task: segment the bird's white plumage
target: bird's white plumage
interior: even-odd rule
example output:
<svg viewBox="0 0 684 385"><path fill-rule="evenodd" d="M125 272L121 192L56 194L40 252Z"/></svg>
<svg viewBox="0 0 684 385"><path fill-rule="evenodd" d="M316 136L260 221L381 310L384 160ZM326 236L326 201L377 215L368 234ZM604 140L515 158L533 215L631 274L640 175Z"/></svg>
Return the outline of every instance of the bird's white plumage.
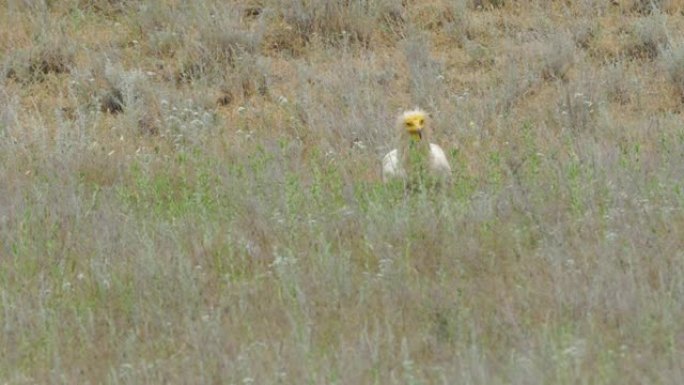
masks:
<svg viewBox="0 0 684 385"><path fill-rule="evenodd" d="M420 132L419 141L427 140L427 130L424 130L424 124L426 115L422 110L416 109L417 110L407 111L400 115L397 122L400 134L400 147L392 150L385 155L382 160L382 178L385 183L393 179L405 179L407 175L405 164L407 156L403 152L408 151L412 133ZM451 175L451 168L444 151L440 146L434 143L428 143L429 145L427 164L429 172L434 176L445 178Z"/></svg>
<svg viewBox="0 0 684 385"><path fill-rule="evenodd" d="M451 168L445 154L443 150L439 145L430 142L430 153L429 160L430 170L443 176L451 175Z"/></svg>
<svg viewBox="0 0 684 385"><path fill-rule="evenodd" d="M406 172L400 163L398 150L394 149L388 153L383 157L382 166L382 173L383 181L386 182L393 178L403 178L406 176Z"/></svg>
<svg viewBox="0 0 684 385"><path fill-rule="evenodd" d="M400 157L398 149L393 149L384 156L382 162L382 176L384 183L395 178L405 178L407 174L400 161ZM451 174L451 169L443 149L438 145L434 143L430 143L429 164L429 170L435 175L446 177Z"/></svg>

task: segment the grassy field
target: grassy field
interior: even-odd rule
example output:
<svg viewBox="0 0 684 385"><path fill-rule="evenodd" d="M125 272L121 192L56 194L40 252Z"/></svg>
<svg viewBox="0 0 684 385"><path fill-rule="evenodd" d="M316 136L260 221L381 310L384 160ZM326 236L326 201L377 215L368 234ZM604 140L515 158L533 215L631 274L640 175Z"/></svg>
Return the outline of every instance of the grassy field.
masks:
<svg viewBox="0 0 684 385"><path fill-rule="evenodd" d="M684 2L631 0L375 0L154 0L4 0L0 12L0 384L48 384L684 384ZM412 191L380 182L380 158L396 144L395 115L417 105L430 112L435 141L445 149L455 174L443 189Z"/></svg>

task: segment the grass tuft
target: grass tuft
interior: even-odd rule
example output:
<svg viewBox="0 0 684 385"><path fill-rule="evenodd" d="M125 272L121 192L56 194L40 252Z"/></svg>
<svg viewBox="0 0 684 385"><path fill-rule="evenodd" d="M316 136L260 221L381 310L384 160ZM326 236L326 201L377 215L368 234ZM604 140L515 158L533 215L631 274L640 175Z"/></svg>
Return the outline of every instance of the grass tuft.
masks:
<svg viewBox="0 0 684 385"><path fill-rule="evenodd" d="M627 50L629 54L635 57L652 59L656 57L662 47L666 47L669 43L669 37L666 25L666 15L656 10L644 17L636 21L633 26L631 32L631 43Z"/></svg>
<svg viewBox="0 0 684 385"><path fill-rule="evenodd" d="M684 45L680 43L672 45L669 49L661 50L661 60L668 76L669 80L672 84L682 100L684 100Z"/></svg>

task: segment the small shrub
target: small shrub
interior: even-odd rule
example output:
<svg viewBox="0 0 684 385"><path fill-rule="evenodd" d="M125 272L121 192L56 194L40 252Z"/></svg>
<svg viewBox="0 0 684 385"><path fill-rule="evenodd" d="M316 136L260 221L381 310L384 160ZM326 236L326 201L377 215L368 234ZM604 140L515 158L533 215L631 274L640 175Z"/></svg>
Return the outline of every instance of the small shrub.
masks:
<svg viewBox="0 0 684 385"><path fill-rule="evenodd" d="M108 62L95 64L93 74L77 74L80 86L76 88L77 97L82 104L94 106L103 112L113 114L121 114L127 128L138 128L133 134L154 135L160 133L162 119L158 95L160 91L155 88L147 73L137 70L125 70L121 65Z"/></svg>
<svg viewBox="0 0 684 385"><path fill-rule="evenodd" d="M234 67L236 61L240 57L254 51L255 46L252 41L246 36L240 33L224 34L218 31L208 31L198 41L188 44L183 56L184 56L181 66L177 75L178 81L189 81L198 79L208 75L218 75L230 68Z"/></svg>
<svg viewBox="0 0 684 385"><path fill-rule="evenodd" d="M484 67L489 67L493 66L496 62L495 53L490 49L486 46L479 43L475 41L470 40L466 40L464 43L463 48L471 60L470 63L473 66L481 68Z"/></svg>
<svg viewBox="0 0 684 385"><path fill-rule="evenodd" d="M217 99L217 105L220 106L226 106L230 105L233 101L234 97L230 89L228 88L223 87L222 86L220 95Z"/></svg>
<svg viewBox="0 0 684 385"><path fill-rule="evenodd" d="M182 37L178 32L166 30L156 31L150 33L147 43L147 47L152 53L158 57L172 57L178 48L183 46Z"/></svg>
<svg viewBox="0 0 684 385"><path fill-rule="evenodd" d="M124 11L127 5L131 1L125 0L78 0L78 5L79 9L86 10L94 12L103 14L109 16L120 14Z"/></svg>
<svg viewBox="0 0 684 385"><path fill-rule="evenodd" d="M23 83L44 81L48 75L69 73L73 65L74 55L70 47L64 42L47 41L39 43L33 48L18 51L8 57L4 64L4 73L6 78L14 79Z"/></svg>
<svg viewBox="0 0 684 385"><path fill-rule="evenodd" d="M592 100L592 95L585 94L584 92L580 92L581 88L571 87L566 87L558 103L558 109L561 123L563 128L576 132L584 132L593 129L594 116L597 107L596 102Z"/></svg>
<svg viewBox="0 0 684 385"><path fill-rule="evenodd" d="M577 46L584 49L588 49L590 46L592 41L596 36L598 28L597 24L587 20L583 20L580 22L576 23L575 28L572 33L573 33L573 38Z"/></svg>
<svg viewBox="0 0 684 385"><path fill-rule="evenodd" d="M110 87L109 89L103 91L100 97L100 101L101 111L114 114L118 113L123 112L124 107L123 96L120 90L114 87Z"/></svg>
<svg viewBox="0 0 684 385"><path fill-rule="evenodd" d="M115 114L123 112L125 108L125 103L124 96L121 89L117 84L117 77L110 73L106 77L106 64L104 58L94 58L90 68L85 70L75 69L70 75L70 84L69 89L70 95L76 105L81 112L98 110L104 113Z"/></svg>
<svg viewBox="0 0 684 385"><path fill-rule="evenodd" d="M264 36L264 40L265 46L278 52L285 53L291 56L296 57L304 53L305 47L308 41L308 37L302 34L291 25L284 21L274 22L270 22Z"/></svg>
<svg viewBox="0 0 684 385"><path fill-rule="evenodd" d="M124 93L122 79L123 68L111 64L108 59L99 58L94 61L91 70L83 72L76 72L72 75L75 95L78 103L82 105L96 108L105 113L117 114L125 111L127 101Z"/></svg>
<svg viewBox="0 0 684 385"><path fill-rule="evenodd" d="M483 119L491 123L495 119L492 117L502 114L507 114L518 102L526 97L526 95L533 94L542 81L537 68L522 60L508 57L505 71L501 76L498 86L489 92L493 92L499 97L487 99L484 105L483 112Z"/></svg>
<svg viewBox="0 0 684 385"><path fill-rule="evenodd" d="M650 14L652 10L656 7L656 3L660 2L660 0L633 0L631 8L631 11L636 12L642 14Z"/></svg>
<svg viewBox="0 0 684 385"><path fill-rule="evenodd" d="M679 43L668 48L661 50L662 64L665 69L669 79L673 84L683 101L684 103L684 43Z"/></svg>
<svg viewBox="0 0 684 385"><path fill-rule="evenodd" d="M412 100L420 105L429 107L434 106L437 100L439 100L445 89L443 71L443 65L432 58L431 50L431 46L428 39L422 34L414 32L403 42L402 46L409 70L410 82L409 84Z"/></svg>
<svg viewBox="0 0 684 385"><path fill-rule="evenodd" d="M671 12L675 10L678 2L677 0L632 0L631 6L629 9L633 12L641 14L651 14L657 12Z"/></svg>
<svg viewBox="0 0 684 385"><path fill-rule="evenodd" d="M627 48L627 53L634 57L652 59L656 57L661 47L667 47L669 40L666 24L666 16L656 10L652 14L639 20L634 24L630 33L630 42Z"/></svg>
<svg viewBox="0 0 684 385"><path fill-rule="evenodd" d="M193 147L206 145L207 140L212 140L216 134L214 130L217 126L217 115L205 106L214 107L213 101L203 101L201 97L185 98L168 93L159 96L149 93L138 99L135 113L130 118L135 120L141 133L148 134L154 134L158 133L164 138L175 148L179 150L185 150ZM144 131L147 127L149 131Z"/></svg>
<svg viewBox="0 0 684 385"><path fill-rule="evenodd" d="M30 57L29 69L32 75L39 77L52 73L56 74L67 73L69 72L69 68L73 60L73 54L58 46L45 46L43 48L33 52Z"/></svg>
<svg viewBox="0 0 684 385"><path fill-rule="evenodd" d="M18 120L19 100L18 96L14 94L10 94L6 89L4 85L0 82L0 142L2 143L1 147L9 142L8 137L12 136L10 134L17 124Z"/></svg>
<svg viewBox="0 0 684 385"><path fill-rule="evenodd" d="M123 117L131 122L126 127L136 127L134 134L149 135L156 135L160 133L162 128L162 116L157 94L158 92L152 85L145 74L137 71L131 71L123 74L121 78L119 88L121 86L124 105L126 106L126 113Z"/></svg>
<svg viewBox="0 0 684 385"><path fill-rule="evenodd" d="M603 72L602 77L604 80L603 84L607 99L612 102L618 103L622 105L629 103L632 100L634 91L630 86L625 72L625 68L621 61L610 66Z"/></svg>
<svg viewBox="0 0 684 385"><path fill-rule="evenodd" d="M68 73L74 68L75 50L75 45L72 38L67 35L66 28L63 21L54 21L49 19L47 15L49 12L47 8L37 3L29 6L35 14L30 16L24 21L19 18L10 18L9 28L14 28L18 31L25 30L29 33L30 41L29 45L22 44L19 49L11 49L0 54L0 58L3 62L3 75L7 78L12 78L21 83L43 82L51 75L58 75Z"/></svg>
<svg viewBox="0 0 684 385"><path fill-rule="evenodd" d="M162 58L172 57L184 47L192 18L188 17L180 17L180 12L173 8L167 7L161 2L142 2L138 7L130 7L128 14L127 20L131 25L130 29L139 33L142 46L147 54Z"/></svg>
<svg viewBox="0 0 684 385"><path fill-rule="evenodd" d="M452 3L447 10L448 21L445 28L448 34L454 38L461 48L467 40L471 38L470 29L470 20L467 14L467 2L464 0L459 0Z"/></svg>
<svg viewBox="0 0 684 385"><path fill-rule="evenodd" d="M504 6L505 4L505 0L472 0L471 2L471 6L475 9L485 9L500 8Z"/></svg>
<svg viewBox="0 0 684 385"><path fill-rule="evenodd" d="M274 6L278 10L287 24L292 27L302 40L308 43L314 35L318 35L326 43L354 42L368 47L372 35L379 25L391 23L401 18L401 3L397 0L388 0L372 2L359 0L343 1L308 0L289 0L277 2Z"/></svg>
<svg viewBox="0 0 684 385"><path fill-rule="evenodd" d="M546 80L555 79L565 79L567 73L574 63L575 59L575 46L573 40L566 34L562 33L558 33L549 40L546 44L542 46L540 53L543 65L542 70L542 75Z"/></svg>
<svg viewBox="0 0 684 385"><path fill-rule="evenodd" d="M228 104L236 97L241 97L246 99L254 95L264 96L268 93L269 85L269 72L268 63L265 58L258 58L252 55L245 55L236 60L233 66L233 70L223 75L223 79L220 85L222 95L220 103Z"/></svg>
<svg viewBox="0 0 684 385"><path fill-rule="evenodd" d="M254 30L247 30L241 25L238 14L233 9L213 9L209 10L201 8L192 20L185 22L192 24L186 26L186 30L199 27L197 36L184 35L185 42L183 42L182 50L175 55L180 58L181 64L177 76L178 81L189 81L198 79L208 75L220 75L230 68L234 68L237 60L244 56L254 53L260 45L263 37L263 31L258 28ZM171 42L167 44L175 45Z"/></svg>

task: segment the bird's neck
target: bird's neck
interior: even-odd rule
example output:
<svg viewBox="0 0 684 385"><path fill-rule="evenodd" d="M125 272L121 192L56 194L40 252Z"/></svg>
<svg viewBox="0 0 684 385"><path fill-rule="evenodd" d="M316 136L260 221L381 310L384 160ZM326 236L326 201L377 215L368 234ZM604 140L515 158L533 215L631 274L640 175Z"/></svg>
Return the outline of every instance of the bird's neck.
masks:
<svg viewBox="0 0 684 385"><path fill-rule="evenodd" d="M404 143L404 152L408 153L409 152L427 152L429 147L429 143L425 140L419 140L411 138L409 138L409 140Z"/></svg>
<svg viewBox="0 0 684 385"><path fill-rule="evenodd" d="M404 162L407 169L416 171L425 168L427 165L427 160L429 151L428 148L428 143L424 141L415 141L411 140L406 144L403 152Z"/></svg>

